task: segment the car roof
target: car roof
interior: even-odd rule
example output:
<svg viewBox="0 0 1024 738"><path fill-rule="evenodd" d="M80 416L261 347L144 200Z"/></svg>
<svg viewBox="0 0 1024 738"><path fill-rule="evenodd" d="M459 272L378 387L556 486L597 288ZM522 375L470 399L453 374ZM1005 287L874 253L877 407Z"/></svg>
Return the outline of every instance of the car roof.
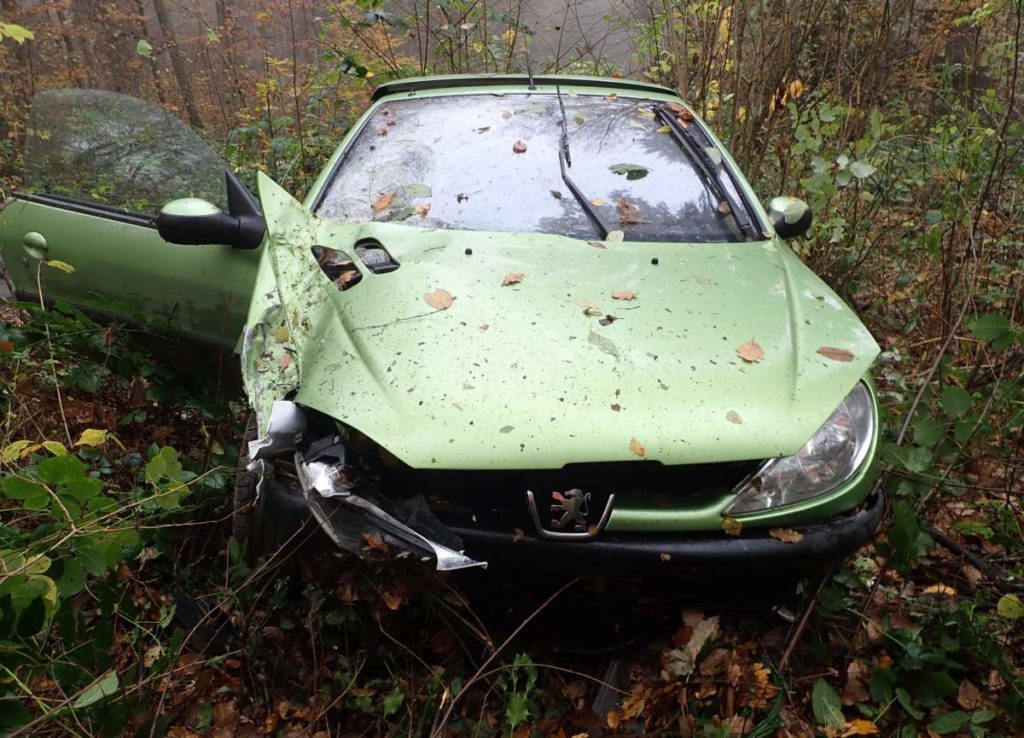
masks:
<svg viewBox="0 0 1024 738"><path fill-rule="evenodd" d="M376 101L391 95L427 90L454 89L469 87L498 86L507 88L522 87L528 89L533 85L561 85L577 87L590 87L625 90L650 93L676 95L674 90L660 85L625 79L562 75L536 75L531 77L525 74L495 74L493 75L441 75L402 79L384 83L374 90L372 100Z"/></svg>

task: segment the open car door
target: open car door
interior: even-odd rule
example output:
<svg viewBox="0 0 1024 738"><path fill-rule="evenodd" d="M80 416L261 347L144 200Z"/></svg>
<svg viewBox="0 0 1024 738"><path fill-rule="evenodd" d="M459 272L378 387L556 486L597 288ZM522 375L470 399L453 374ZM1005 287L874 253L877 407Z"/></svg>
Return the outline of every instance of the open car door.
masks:
<svg viewBox="0 0 1024 738"><path fill-rule="evenodd" d="M138 99L106 91L69 89L44 91L32 101L25 162L25 190L0 206L0 250L19 297L37 299L40 283L44 298L67 301L81 308L120 319L181 331L210 341L235 346L249 307L260 249L243 250L221 245L174 245L163 240L156 229L155 216L167 201L190 197L201 198L223 209L227 206L226 167L200 136L167 111ZM40 267L41 261L56 262L56 268Z"/></svg>

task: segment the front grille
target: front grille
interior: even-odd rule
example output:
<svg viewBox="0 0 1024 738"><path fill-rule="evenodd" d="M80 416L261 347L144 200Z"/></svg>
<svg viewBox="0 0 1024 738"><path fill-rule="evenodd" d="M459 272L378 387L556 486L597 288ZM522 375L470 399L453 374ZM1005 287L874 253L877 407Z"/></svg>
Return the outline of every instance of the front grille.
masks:
<svg viewBox="0 0 1024 738"><path fill-rule="evenodd" d="M389 470L382 479L382 489L388 497L405 497L423 493L440 520L447 525L487 529L506 532L516 527L531 531L533 526L526 504L525 490L550 492L578 488L588 492L615 493L617 508L648 509L685 509L688 500L726 494L764 462L754 461L693 465L666 466L655 461L568 464L560 470L466 471L434 470Z"/></svg>

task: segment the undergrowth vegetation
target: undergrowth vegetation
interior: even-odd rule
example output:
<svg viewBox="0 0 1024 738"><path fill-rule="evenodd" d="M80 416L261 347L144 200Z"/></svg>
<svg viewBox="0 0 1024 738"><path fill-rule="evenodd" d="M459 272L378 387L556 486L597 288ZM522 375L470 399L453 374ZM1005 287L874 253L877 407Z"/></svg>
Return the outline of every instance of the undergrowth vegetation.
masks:
<svg viewBox="0 0 1024 738"><path fill-rule="evenodd" d="M526 71L528 49L533 70L637 76L675 88L707 118L764 198L787 192L807 199L817 219L810 237L795 244L796 251L857 309L884 349L874 373L884 406L884 485L892 504L882 536L823 581L810 581L790 624L773 615L722 615L640 603L607 636L618 658L571 647L568 630L608 604L609 595L578 581L537 592L524 583L464 582L402 569L338 563L327 551L300 563L275 555L253 563L229 536L230 492L245 414L230 355L206 356L122 326L99 325L69 305L0 304L0 730L16 735L454 735L573 736L594 731L688 736L1015 735L1024 729L1024 481L1024 137L1020 79L1023 4L1018 0L844 2L725 0L607 3L607 22L576 39L566 36L584 4L568 3L558 29L528 27L520 4L468 0L218 3L218 18L180 14L178 39L143 15L149 4L117 1L84 19L80 3L2 3L0 32L0 196L15 188L29 96L37 89L93 84L155 99L197 121L240 175L261 169L301 196L380 80L422 73ZM627 27L629 48L608 52L596 34ZM174 46L187 53L190 85L171 70ZM563 599L578 605L570 614L555 609ZM119 58L122 75L101 62ZM53 20L70 11L80 24Z"/></svg>

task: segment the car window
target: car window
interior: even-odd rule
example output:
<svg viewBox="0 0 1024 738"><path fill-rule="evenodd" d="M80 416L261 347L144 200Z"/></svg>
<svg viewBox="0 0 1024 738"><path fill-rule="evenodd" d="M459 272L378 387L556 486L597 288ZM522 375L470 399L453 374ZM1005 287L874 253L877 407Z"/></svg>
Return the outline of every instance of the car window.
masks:
<svg viewBox="0 0 1024 738"><path fill-rule="evenodd" d="M525 94L521 95L469 95L393 101L380 108L354 139L328 186L317 210L322 216L347 222L402 221L410 225L451 229L552 233L593 240L600 232L561 178L558 154L562 120L556 94ZM735 221L700 177L686 152L655 116L653 102L595 95L563 95L571 157L569 175L609 228L623 230L627 240L713 242L740 240Z"/></svg>
<svg viewBox="0 0 1024 738"><path fill-rule="evenodd" d="M156 214L165 202L182 197L201 197L223 208L226 203L224 164L200 136L169 112L136 98L99 90L61 89L42 92L34 98L31 106L24 174L26 188L29 192L50 194L135 213Z"/></svg>

